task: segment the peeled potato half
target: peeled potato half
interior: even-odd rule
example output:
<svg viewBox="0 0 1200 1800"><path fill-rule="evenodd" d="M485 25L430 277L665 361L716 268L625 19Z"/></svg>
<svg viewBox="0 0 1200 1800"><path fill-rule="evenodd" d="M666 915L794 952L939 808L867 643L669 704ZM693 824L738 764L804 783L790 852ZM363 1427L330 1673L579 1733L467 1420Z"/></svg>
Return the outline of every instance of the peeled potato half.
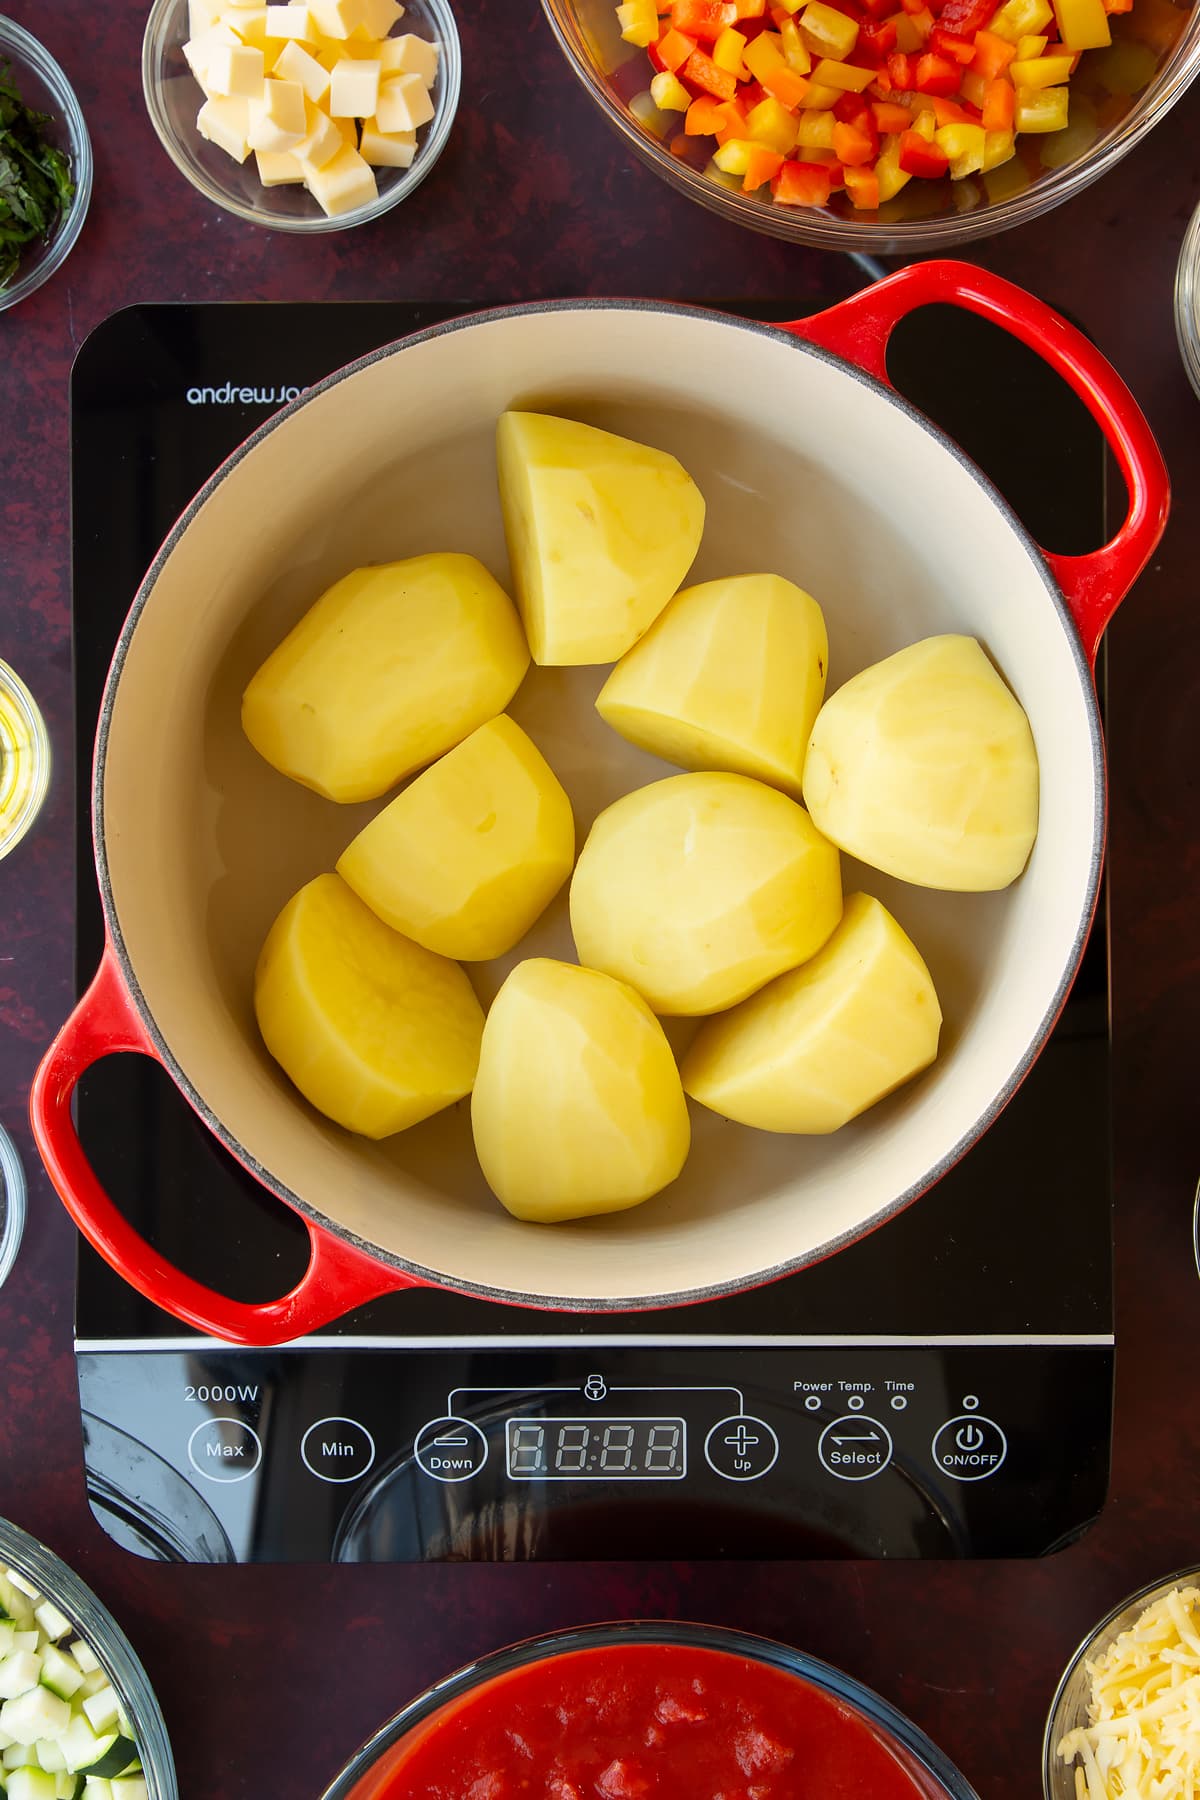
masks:
<svg viewBox="0 0 1200 1800"><path fill-rule="evenodd" d="M690 1120L676 1065L661 1025L635 991L604 974L549 959L529 959L513 970L493 1001L485 1028L471 1110L476 1151L486 1180L507 1210L523 1220L550 1222L627 1209L657 1193L680 1173L690 1146Z"/></svg>
<svg viewBox="0 0 1200 1800"><path fill-rule="evenodd" d="M355 570L326 590L254 675L243 695L242 725L252 745L274 768L331 799L347 803L379 797L408 774L430 762L505 709L528 669L529 654L514 605L481 562L465 554L439 553Z"/></svg>
<svg viewBox="0 0 1200 1800"><path fill-rule="evenodd" d="M776 979L733 1010L705 1022L688 1049L681 1070L685 1091L706 1107L740 1123L773 1132L822 1134L834 1131L934 1062L943 1017L927 966L903 929L879 901L862 893L847 897L842 920L826 944L808 963Z"/></svg>
<svg viewBox="0 0 1200 1800"><path fill-rule="evenodd" d="M297 892L279 914L260 953L255 976L254 1005L263 1041L295 1085L319 1111L351 1131L376 1139L401 1131L466 1096L475 1082L484 1015L468 978L460 966L413 943L381 922L336 874L322 874Z"/></svg>
<svg viewBox="0 0 1200 1800"><path fill-rule="evenodd" d="M499 491L517 601L534 661L548 666L613 663L642 635L679 587L699 548L705 513L704 499L687 471L668 453L574 421L536 413L509 411L500 417L497 433Z"/></svg>
<svg viewBox="0 0 1200 1800"><path fill-rule="evenodd" d="M1037 835L1039 804L1039 773L1034 739L1022 708L975 638L951 634L922 639L856 675L828 698L817 717L805 761L803 797L817 827L849 855L900 879L936 890L983 891L1005 888L1022 873Z"/></svg>
<svg viewBox="0 0 1200 1800"><path fill-rule="evenodd" d="M815 953L837 925L842 907L839 855L798 803L757 781L731 773L690 773L654 783L623 796L597 817L577 864L570 891L570 921L581 961L633 985L659 1014L694 1015L720 1011Z"/></svg>
<svg viewBox="0 0 1200 1800"><path fill-rule="evenodd" d="M527 734L506 714L483 725L414 780L355 837L336 864L339 875L383 920L426 948L459 960L485 960L504 954L524 936L566 880L574 860L575 833L571 804L555 775Z"/></svg>
<svg viewBox="0 0 1200 1800"><path fill-rule="evenodd" d="M694 770L727 770L754 777L800 798L805 752L824 695L828 665L828 640L821 608L807 592L776 574L752 574L715 580L681 590L616 667L596 699L597 712L624 738L663 759Z"/></svg>

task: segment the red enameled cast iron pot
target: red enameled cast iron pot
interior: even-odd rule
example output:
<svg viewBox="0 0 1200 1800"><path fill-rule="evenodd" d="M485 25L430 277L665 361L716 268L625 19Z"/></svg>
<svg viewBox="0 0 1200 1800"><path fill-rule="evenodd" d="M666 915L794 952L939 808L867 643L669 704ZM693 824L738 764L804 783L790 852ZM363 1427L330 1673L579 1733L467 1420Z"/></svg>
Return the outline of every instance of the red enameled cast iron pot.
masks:
<svg viewBox="0 0 1200 1800"><path fill-rule="evenodd" d="M267 423L213 476L173 529L140 588L116 649L99 719L93 791L95 849L108 938L100 970L38 1069L31 1102L35 1136L55 1185L88 1241L139 1290L185 1322L232 1341L266 1344L295 1337L388 1290L424 1284L563 1311L618 1311L694 1301L752 1287L824 1257L890 1218L938 1179L996 1117L1035 1059L1069 991L1096 904L1106 823L1104 759L1092 664L1104 627L1159 541L1169 500L1165 465L1132 396L1098 350L1039 301L977 267L933 261L904 269L828 312L779 329L667 304L584 301L504 309L433 328L331 376ZM251 1007L254 960L273 917L298 885L331 866L373 808L335 806L279 776L254 754L239 728L240 692L260 661L328 584L354 566L442 548L471 552L507 578L492 447L497 416L513 404L575 416L673 451L696 478L709 509L693 580L763 568L792 577L821 600L830 630L831 686L911 640L946 630L978 636L1022 702L1033 726L1041 773L1040 835L1025 874L1003 894L949 895L903 886L846 862L845 888L867 887L894 911L930 964L946 1016L939 1062L922 1078L830 1138L781 1137L735 1127L695 1107L693 1151L681 1179L645 1207L595 1220L539 1228L513 1221L488 1194L473 1156L466 1103L380 1145L356 1139L313 1113L262 1049ZM929 302L953 302L996 322L1039 352L1084 400L1111 444L1128 490L1128 514L1110 543L1083 557L1041 551L976 467L887 385L886 342L901 317ZM72 1126L71 1091L91 1062L119 1050L157 1057L220 1140L309 1226L312 1260L293 1292L266 1304L235 1303L176 1270L132 1229L97 1182ZM605 670L532 670L512 707L570 791L581 839L602 805L668 770L603 727L591 705ZM573 957L561 898L516 953ZM485 1005L516 957L471 970Z"/></svg>

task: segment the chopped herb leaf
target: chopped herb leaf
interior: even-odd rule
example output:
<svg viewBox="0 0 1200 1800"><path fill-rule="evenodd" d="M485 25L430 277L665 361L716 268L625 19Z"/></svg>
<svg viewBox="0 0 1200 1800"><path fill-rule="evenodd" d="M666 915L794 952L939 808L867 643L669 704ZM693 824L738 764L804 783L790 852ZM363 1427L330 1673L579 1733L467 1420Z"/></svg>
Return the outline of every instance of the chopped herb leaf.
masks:
<svg viewBox="0 0 1200 1800"><path fill-rule="evenodd" d="M27 108L13 82L11 67L6 63L0 66L0 290L15 277L23 248L38 239L48 238L58 220L68 212L75 192L67 156L44 140L42 133L51 116Z"/></svg>

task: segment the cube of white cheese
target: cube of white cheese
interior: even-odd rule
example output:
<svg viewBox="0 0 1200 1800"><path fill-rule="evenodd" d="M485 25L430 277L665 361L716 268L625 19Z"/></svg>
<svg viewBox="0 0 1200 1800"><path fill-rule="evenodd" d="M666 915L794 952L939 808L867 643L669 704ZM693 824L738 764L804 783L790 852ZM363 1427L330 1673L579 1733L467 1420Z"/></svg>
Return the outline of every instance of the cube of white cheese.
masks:
<svg viewBox="0 0 1200 1800"><path fill-rule="evenodd" d="M436 77L438 62L438 45L410 33L387 41L381 52L381 60L387 73L411 73L419 75L426 87L432 87Z"/></svg>
<svg viewBox="0 0 1200 1800"><path fill-rule="evenodd" d="M373 117L364 121L361 136L360 153L365 161L371 166L408 168L415 157L417 137L416 131L403 131L395 133L384 133L379 130L377 122Z"/></svg>
<svg viewBox="0 0 1200 1800"><path fill-rule="evenodd" d="M217 24L225 8L226 0L189 0L188 9L188 20L189 38L194 38L211 29Z"/></svg>
<svg viewBox="0 0 1200 1800"><path fill-rule="evenodd" d="M434 118L434 108L427 88L417 74L402 74L383 81L380 86L377 103L373 110L380 130L387 133L416 129Z"/></svg>
<svg viewBox="0 0 1200 1800"><path fill-rule="evenodd" d="M379 40L386 39L395 24L403 17L405 7L396 0L363 0L363 14L360 28L373 38Z"/></svg>
<svg viewBox="0 0 1200 1800"><path fill-rule="evenodd" d="M339 122L334 120L320 108L309 101L306 105L307 132L303 140L295 146L292 153L306 170L310 167L316 169L323 168L346 143Z"/></svg>
<svg viewBox="0 0 1200 1800"><path fill-rule="evenodd" d="M240 164L249 156L249 102L242 98L209 98L200 109L196 123L200 135L224 151Z"/></svg>
<svg viewBox="0 0 1200 1800"><path fill-rule="evenodd" d="M307 4L268 4L266 8L266 28L268 36L275 39L308 40L313 29Z"/></svg>
<svg viewBox="0 0 1200 1800"><path fill-rule="evenodd" d="M204 87L210 97L256 99L260 95L265 79L265 63L262 49L239 44L235 47L226 44L218 45L207 60Z"/></svg>
<svg viewBox="0 0 1200 1800"><path fill-rule="evenodd" d="M219 48L239 48L242 42L227 24L219 23L208 30L204 31L189 39L183 46L183 53L196 79L207 93L208 65Z"/></svg>
<svg viewBox="0 0 1200 1800"><path fill-rule="evenodd" d="M266 5L260 5L252 9L229 15L226 22L232 25L235 31L243 43L265 51L268 40L266 20Z"/></svg>
<svg viewBox="0 0 1200 1800"><path fill-rule="evenodd" d="M248 140L252 150L278 153L292 149L307 135L307 124L304 90L299 83L281 79L265 81L260 99L250 104Z"/></svg>
<svg viewBox="0 0 1200 1800"><path fill-rule="evenodd" d="M332 70L329 109L331 117L362 118L372 116L375 112L380 90L381 70L379 61L342 58Z"/></svg>
<svg viewBox="0 0 1200 1800"><path fill-rule="evenodd" d="M373 170L354 149L347 144L323 168L311 170L307 176L307 187L328 216L340 215L358 209L376 198L378 192Z"/></svg>
<svg viewBox="0 0 1200 1800"><path fill-rule="evenodd" d="M269 152L255 150L255 157L259 179L265 188L294 183L302 183L305 179L305 170L293 151Z"/></svg>
<svg viewBox="0 0 1200 1800"><path fill-rule="evenodd" d="M346 39L362 21L363 0L306 0L312 21L318 31L333 39Z"/></svg>
<svg viewBox="0 0 1200 1800"><path fill-rule="evenodd" d="M331 75L313 55L297 42L287 42L275 60L274 75L298 83L309 100L318 105L324 101L330 90Z"/></svg>

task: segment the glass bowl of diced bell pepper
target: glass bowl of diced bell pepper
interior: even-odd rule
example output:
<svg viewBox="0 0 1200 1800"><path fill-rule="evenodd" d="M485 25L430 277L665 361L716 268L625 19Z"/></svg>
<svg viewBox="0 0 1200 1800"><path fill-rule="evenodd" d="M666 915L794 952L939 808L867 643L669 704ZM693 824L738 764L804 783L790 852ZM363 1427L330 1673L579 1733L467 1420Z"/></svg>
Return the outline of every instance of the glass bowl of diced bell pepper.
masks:
<svg viewBox="0 0 1200 1800"><path fill-rule="evenodd" d="M333 232L373 221L411 195L431 171L449 138L461 90L461 49L450 0L291 0L257 7L240 0L154 0L145 27L142 55L143 91L151 123L172 161L195 189L216 205L247 223L299 234Z"/></svg>
<svg viewBox="0 0 1200 1800"><path fill-rule="evenodd" d="M895 254L935 250L1016 226L1067 200L1130 150L1182 94L1200 68L1200 7L1187 0L541 0L555 34L585 89L634 150L679 190L726 218L778 237L832 249Z"/></svg>

